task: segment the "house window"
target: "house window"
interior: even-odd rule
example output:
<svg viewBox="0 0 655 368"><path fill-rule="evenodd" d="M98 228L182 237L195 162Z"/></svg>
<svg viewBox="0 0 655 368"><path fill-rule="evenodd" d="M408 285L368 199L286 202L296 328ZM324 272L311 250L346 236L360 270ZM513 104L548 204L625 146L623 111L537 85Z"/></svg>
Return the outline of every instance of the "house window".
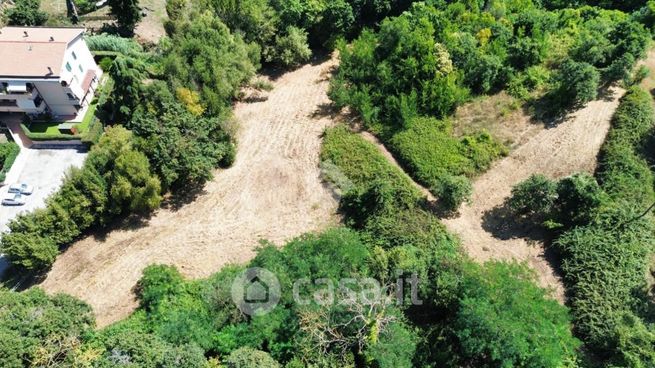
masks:
<svg viewBox="0 0 655 368"><path fill-rule="evenodd" d="M74 60L77 60L77 56L76 56L75 52L72 52L72 56Z"/></svg>
<svg viewBox="0 0 655 368"><path fill-rule="evenodd" d="M69 72L72 72L72 68L70 64L70 63L67 62L65 68L66 66L66 70Z"/></svg>
<svg viewBox="0 0 655 368"><path fill-rule="evenodd" d="M69 100L76 100L76 97L71 93L67 93Z"/></svg>

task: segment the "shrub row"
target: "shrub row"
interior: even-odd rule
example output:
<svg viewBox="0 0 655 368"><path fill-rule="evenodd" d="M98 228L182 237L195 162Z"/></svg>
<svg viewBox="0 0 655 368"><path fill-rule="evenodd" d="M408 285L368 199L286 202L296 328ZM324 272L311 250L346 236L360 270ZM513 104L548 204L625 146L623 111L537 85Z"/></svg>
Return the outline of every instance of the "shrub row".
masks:
<svg viewBox="0 0 655 368"><path fill-rule="evenodd" d="M0 249L14 265L29 271L41 271L47 269L54 261L60 250L74 240L84 231L95 225L105 224L115 217L125 213L149 211L158 207L161 200L159 179L151 173L147 157L134 149L134 141L131 133L122 127L109 128L98 144L93 147L82 168L72 170L68 173L60 190L48 199L46 208L20 215L9 223L10 232L3 235L0 241Z"/></svg>
<svg viewBox="0 0 655 368"><path fill-rule="evenodd" d="M557 243L564 256L563 269L572 292L571 304L578 332L592 348L620 362L629 351L620 349L620 331L627 315L643 313L643 296L646 286L645 278L650 260L650 256L655 250L655 226L651 215L641 218L637 217L655 200L653 189L654 177L649 164L642 154L647 138L652 135L655 120L651 97L643 90L633 86L623 98L612 120L612 126L600 154L597 176L603 189L610 198L601 208L589 225L568 231L559 238ZM652 345L653 339L639 342ZM640 361L644 357L637 354L636 360ZM643 359L642 364L650 365Z"/></svg>
<svg viewBox="0 0 655 368"><path fill-rule="evenodd" d="M330 158L344 176L329 175L337 185L350 184L340 203L348 225L358 230L362 239L370 248L374 275L380 280L393 280L400 275L417 274L420 281L418 295L424 304L406 307L405 314L420 331L412 366L534 366L557 367L574 359L579 342L572 337L567 310L549 297L545 291L535 285L533 275L523 266L494 263L481 266L469 261L463 253L457 239L448 233L436 217L426 209L416 195L410 195L411 186L372 144L342 126L326 131L322 159Z"/></svg>
<svg viewBox="0 0 655 368"><path fill-rule="evenodd" d="M610 366L653 366L655 359L651 352L655 340L655 330L646 323L648 304L646 277L655 247L655 217L644 211L655 201L654 176L646 156L646 145L652 139L655 120L651 96L637 87L632 87L622 99L613 117L611 129L601 150L596 175L598 180L586 174L578 174L555 183L541 176L535 176L514 188L510 206L519 214L543 221L562 232L554 243L562 256L562 268L570 295L570 303L577 333L594 354Z"/></svg>
<svg viewBox="0 0 655 368"><path fill-rule="evenodd" d="M0 183L4 182L7 172L9 171L18 155L20 152L20 147L14 141L2 144L0 144L0 163L3 163L0 167Z"/></svg>

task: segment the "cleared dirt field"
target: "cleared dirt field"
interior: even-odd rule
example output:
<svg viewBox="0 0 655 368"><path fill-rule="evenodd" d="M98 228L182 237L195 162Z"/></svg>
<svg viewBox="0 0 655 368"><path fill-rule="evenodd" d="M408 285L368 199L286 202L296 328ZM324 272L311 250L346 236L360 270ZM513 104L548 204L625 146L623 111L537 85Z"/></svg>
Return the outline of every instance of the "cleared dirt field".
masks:
<svg viewBox="0 0 655 368"><path fill-rule="evenodd" d="M322 183L318 166L322 132L332 121L316 111L329 102L326 93L329 75L335 61L328 61L315 65L307 65L274 81L275 88L265 101L237 104L235 113L241 124L237 159L233 167L216 173L215 179L205 186L205 192L191 203L180 208L159 210L147 223L112 231L105 236L88 237L71 246L57 261L41 286L49 292L65 292L83 299L94 308L99 326L103 326L127 316L137 305L132 290L145 267L154 263L175 265L186 276L192 278L206 277L226 264L245 262L251 258L260 238L279 243L306 232L317 231L337 222L336 209L337 203L331 191Z"/></svg>
<svg viewBox="0 0 655 368"><path fill-rule="evenodd" d="M506 217L506 213L502 207L505 200L510 195L512 186L526 179L532 174L541 173L552 178L558 178L582 171L591 172L595 169L597 155L610 126L610 121L624 91L617 88L612 90L605 98L590 103L584 108L574 113L563 122L555 127L541 130L474 181L474 191L471 205L463 206L458 217L442 220L448 229L460 236L469 255L481 262L493 259L527 262L536 272L541 285L554 290L554 296L561 301L564 299L564 288L560 278L549 260L550 256L544 246L541 234L535 233L533 229L523 227L510 217Z"/></svg>

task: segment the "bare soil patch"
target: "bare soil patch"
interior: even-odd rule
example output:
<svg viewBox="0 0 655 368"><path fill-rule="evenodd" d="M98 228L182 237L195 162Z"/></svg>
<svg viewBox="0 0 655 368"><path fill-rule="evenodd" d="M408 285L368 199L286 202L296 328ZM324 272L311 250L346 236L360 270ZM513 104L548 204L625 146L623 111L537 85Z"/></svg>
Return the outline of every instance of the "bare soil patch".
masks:
<svg viewBox="0 0 655 368"><path fill-rule="evenodd" d="M175 265L188 278L204 278L227 264L245 262L252 257L260 239L268 239L278 244L306 232L318 231L337 222L337 200L320 179L319 158L322 132L333 122L328 116L314 113L329 102L326 92L334 60L306 66L277 78L267 100L236 104L235 113L241 124L238 136L239 148L234 166L216 173L215 179L209 183L193 202L182 206L158 210L146 224L133 223L102 236L90 236L76 243L60 256L41 286L50 293L63 292L79 297L93 307L99 326L105 326L126 316L138 306L132 291L145 267L154 263Z"/></svg>
<svg viewBox="0 0 655 368"><path fill-rule="evenodd" d="M560 124L548 129L542 129L523 144L511 152L509 156L496 163L493 167L474 181L474 191L471 205L462 206L458 217L442 220L449 230L459 235L469 255L478 261L483 262L494 259L526 262L536 273L541 286L551 289L558 300L564 301L564 289L561 278L553 266L552 255L545 246L542 235L532 229L524 227L504 212L503 203L510 196L512 187L533 174L541 173L552 178L561 178L577 172L593 172L596 166L597 155L609 129L612 116L624 91L615 87L603 99L591 102L585 107L572 114Z"/></svg>

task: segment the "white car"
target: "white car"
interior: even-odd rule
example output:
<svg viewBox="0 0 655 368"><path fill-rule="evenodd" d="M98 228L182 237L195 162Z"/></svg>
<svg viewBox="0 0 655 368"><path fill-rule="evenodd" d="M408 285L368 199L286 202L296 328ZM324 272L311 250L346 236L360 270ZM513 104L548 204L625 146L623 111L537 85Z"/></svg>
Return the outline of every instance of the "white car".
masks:
<svg viewBox="0 0 655 368"><path fill-rule="evenodd" d="M25 200L23 196L18 193L14 193L16 194L11 194L7 197L5 197L2 201L2 205L9 206L21 206L25 204Z"/></svg>
<svg viewBox="0 0 655 368"><path fill-rule="evenodd" d="M33 187L24 183L19 184L17 183L18 184L13 184L9 186L8 191L10 193L18 193L24 195L31 195L33 192Z"/></svg>

